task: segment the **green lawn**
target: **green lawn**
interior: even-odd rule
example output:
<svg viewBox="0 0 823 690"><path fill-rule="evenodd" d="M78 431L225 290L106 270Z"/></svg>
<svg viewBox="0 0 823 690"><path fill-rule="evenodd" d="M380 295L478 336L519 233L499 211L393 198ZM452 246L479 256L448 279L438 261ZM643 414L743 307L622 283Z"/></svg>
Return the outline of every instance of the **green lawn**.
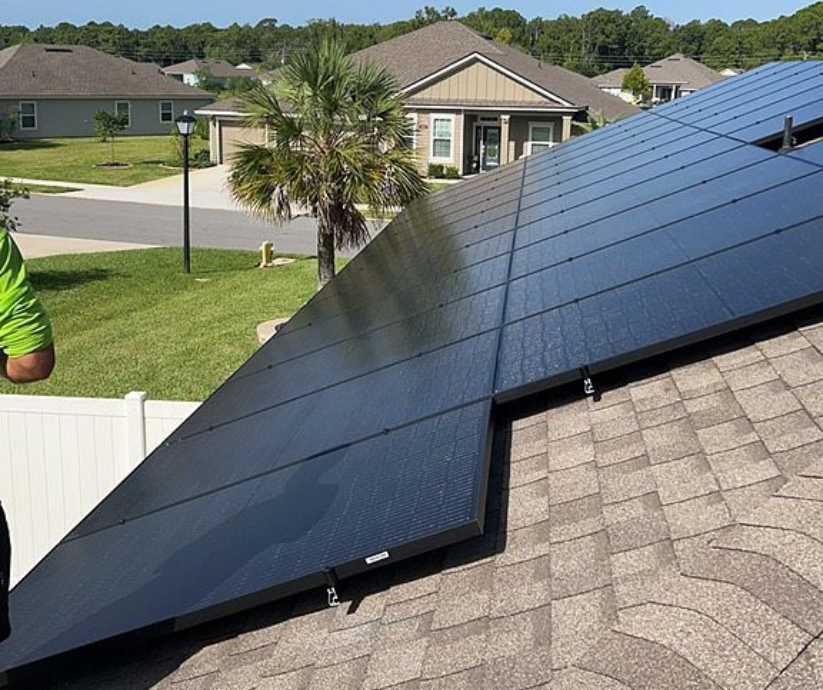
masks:
<svg viewBox="0 0 823 690"><path fill-rule="evenodd" d="M15 177L32 179L53 180L75 183L93 183L126 186L177 174L178 170L163 167L162 163L172 157L171 135L146 137L122 137L117 139L115 145L115 157L117 161L129 164L128 168L116 169L98 168L94 166L111 160L110 145L93 138L73 138L21 141L0 144L0 177ZM192 140L192 156L201 149L207 148L209 143L195 136Z"/></svg>
<svg viewBox="0 0 823 690"><path fill-rule="evenodd" d="M174 249L153 249L93 254L63 256L29 260L31 278L53 321L58 355L58 366L49 381L18 388L0 382L0 393L109 397L121 397L132 390L145 390L151 399L202 400L257 349L255 327L264 320L292 315L313 294L316 284L316 261L304 258L284 267L258 270L256 252L216 250L193 250L191 276L183 275L181 251Z"/></svg>
<svg viewBox="0 0 823 690"><path fill-rule="evenodd" d="M433 182L429 182L429 187L430 193L435 193L454 186L455 183Z"/></svg>

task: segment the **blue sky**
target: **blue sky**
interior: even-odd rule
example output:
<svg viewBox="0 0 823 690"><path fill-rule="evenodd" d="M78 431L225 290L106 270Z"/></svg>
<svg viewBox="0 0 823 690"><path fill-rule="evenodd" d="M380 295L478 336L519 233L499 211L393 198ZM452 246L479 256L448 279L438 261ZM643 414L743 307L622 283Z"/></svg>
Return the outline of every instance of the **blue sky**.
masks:
<svg viewBox="0 0 823 690"><path fill-rule="evenodd" d="M350 0L245 0L241 3L231 3L224 0L205 0L189 1L147 0L117 3L110 0L76 0L68 4L65 0L41 0L35 3L18 0L1 0L3 10L0 19L3 24L49 25L64 21L83 23L89 20L108 21L143 28L156 23L178 25L208 21L220 26L236 21L254 23L263 17L276 17L280 23L301 24L310 18L331 18L354 22L386 22L411 16L420 6L450 4L462 14L482 5L489 7L500 6L516 9L527 17L539 16L552 17L562 13L577 15L601 6L617 9L630 9L641 2L596 2L564 0L522 0L501 3L454 0L445 4L428 0L394 0L390 2L366 2ZM650 0L644 4L656 14L681 22L696 18L705 19L715 17L729 21L749 17L761 20L791 13L813 1L771 0L691 0Z"/></svg>

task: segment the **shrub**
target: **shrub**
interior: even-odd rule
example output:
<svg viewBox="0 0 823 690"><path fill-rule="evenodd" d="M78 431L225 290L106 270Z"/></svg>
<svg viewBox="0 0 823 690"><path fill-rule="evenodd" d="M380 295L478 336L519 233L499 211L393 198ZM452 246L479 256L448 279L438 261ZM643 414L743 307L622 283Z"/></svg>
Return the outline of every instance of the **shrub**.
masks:
<svg viewBox="0 0 823 690"><path fill-rule="evenodd" d="M444 172L444 177L447 179L459 179L460 175L459 170L454 166L446 166Z"/></svg>
<svg viewBox="0 0 823 690"><path fill-rule="evenodd" d="M182 167L183 163L183 138L175 124L170 131L170 158L167 164L177 167ZM196 122L194 132L191 137L190 146L195 139L209 141L208 121L199 117ZM212 164L209 158L209 154L207 150L202 150L195 153L190 153L190 165L193 167L208 167Z"/></svg>
<svg viewBox="0 0 823 690"><path fill-rule="evenodd" d="M13 134L16 128L16 119L13 113L0 113L0 142L9 142L13 141Z"/></svg>
<svg viewBox="0 0 823 690"><path fill-rule="evenodd" d="M428 168L428 177L433 178L442 178L444 175L444 166L441 164L429 163Z"/></svg>
<svg viewBox="0 0 823 690"><path fill-rule="evenodd" d="M190 166L196 168L205 168L213 166L215 164L211 161L209 149L201 149L192 156L190 158Z"/></svg>
<svg viewBox="0 0 823 690"><path fill-rule="evenodd" d="M197 118L195 126L194 136L200 139L205 141L209 141L210 137L209 130L209 124L207 119L203 118Z"/></svg>
<svg viewBox="0 0 823 690"><path fill-rule="evenodd" d="M0 179L0 229L4 228L9 231L15 231L18 227L18 218L11 213L11 206L13 201L17 198L28 198L28 191L12 184L11 180L5 179Z"/></svg>

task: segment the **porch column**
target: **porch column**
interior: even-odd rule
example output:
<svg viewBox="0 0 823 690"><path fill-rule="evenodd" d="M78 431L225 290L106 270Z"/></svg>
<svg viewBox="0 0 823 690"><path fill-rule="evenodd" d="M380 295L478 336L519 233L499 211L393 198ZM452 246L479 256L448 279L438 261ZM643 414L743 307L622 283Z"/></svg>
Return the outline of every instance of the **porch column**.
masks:
<svg viewBox="0 0 823 690"><path fill-rule="evenodd" d="M562 115L562 127L561 142L564 142L571 138L572 120L572 115Z"/></svg>
<svg viewBox="0 0 823 690"><path fill-rule="evenodd" d="M502 114L500 117L501 128L500 135L500 164L504 165L512 160L514 156L510 157L509 143L510 125L510 115L506 114Z"/></svg>

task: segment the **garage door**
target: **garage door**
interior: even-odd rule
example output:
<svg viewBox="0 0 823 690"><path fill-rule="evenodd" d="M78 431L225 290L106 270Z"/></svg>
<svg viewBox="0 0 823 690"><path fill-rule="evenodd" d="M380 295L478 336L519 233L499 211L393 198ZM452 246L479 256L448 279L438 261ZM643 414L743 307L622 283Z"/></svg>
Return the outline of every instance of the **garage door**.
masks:
<svg viewBox="0 0 823 690"><path fill-rule="evenodd" d="M261 129L252 129L243 127L241 123L223 121L220 123L221 131L221 135L220 139L221 143L220 160L221 163L230 163L232 157L238 150L241 145L246 143L261 144L265 143L265 131Z"/></svg>

